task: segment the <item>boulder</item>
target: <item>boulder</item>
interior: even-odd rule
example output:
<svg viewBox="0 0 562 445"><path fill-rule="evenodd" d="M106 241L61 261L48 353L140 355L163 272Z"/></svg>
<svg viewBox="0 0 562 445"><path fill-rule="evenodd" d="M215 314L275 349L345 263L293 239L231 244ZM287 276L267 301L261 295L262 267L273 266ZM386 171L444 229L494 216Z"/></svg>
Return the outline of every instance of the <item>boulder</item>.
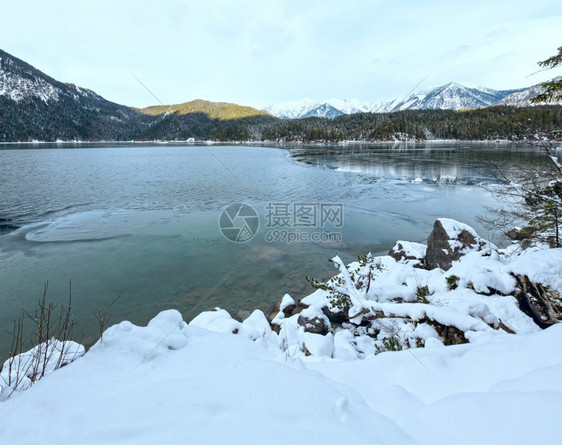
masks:
<svg viewBox="0 0 562 445"><path fill-rule="evenodd" d="M483 256L491 255L493 252L497 252L497 248L492 244L480 238L474 230L470 226L451 219L441 218L435 221L433 229L427 240L427 247L425 261L426 268L431 269L440 268L444 270L448 270L452 267L452 262L458 260L462 256L471 251L476 251L481 252Z"/></svg>
<svg viewBox="0 0 562 445"><path fill-rule="evenodd" d="M324 315L311 317L301 313L298 317L297 323L301 326L303 326L305 331L316 334L325 335L328 333L331 327L328 319Z"/></svg>
<svg viewBox="0 0 562 445"><path fill-rule="evenodd" d="M332 324L340 325L344 323L349 321L349 307L347 307L342 310L334 309L328 306L324 306L322 309L323 314L327 317Z"/></svg>
<svg viewBox="0 0 562 445"><path fill-rule="evenodd" d="M286 318L291 316L293 311L296 307L295 301L287 294L285 294L282 299L277 302L270 313L268 320L271 323L275 318ZM280 317L279 316L281 312L283 315Z"/></svg>
<svg viewBox="0 0 562 445"><path fill-rule="evenodd" d="M530 238L530 236L525 230L517 228L512 228L504 233L510 239L514 241L521 241L526 240Z"/></svg>

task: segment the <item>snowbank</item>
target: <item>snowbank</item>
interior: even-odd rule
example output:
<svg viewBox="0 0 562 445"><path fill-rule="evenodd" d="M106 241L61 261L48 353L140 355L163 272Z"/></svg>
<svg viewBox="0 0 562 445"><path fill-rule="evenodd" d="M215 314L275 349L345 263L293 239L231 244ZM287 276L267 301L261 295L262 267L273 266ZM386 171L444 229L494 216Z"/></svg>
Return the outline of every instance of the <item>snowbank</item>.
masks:
<svg viewBox="0 0 562 445"><path fill-rule="evenodd" d="M202 319L192 325L186 325L177 311L165 311L143 328L124 322L110 328L99 343L80 359L45 377L30 390L22 392L0 404L0 443L18 443L143 444L188 442L201 444L232 443L309 443L436 444L558 443L559 435L556 428L562 408L562 357L552 349L562 342L562 324L533 334L493 336L485 343L386 353L355 361L329 360L322 362L292 357L273 346L267 333L253 341L245 336L202 329ZM210 313L226 318L222 311Z"/></svg>

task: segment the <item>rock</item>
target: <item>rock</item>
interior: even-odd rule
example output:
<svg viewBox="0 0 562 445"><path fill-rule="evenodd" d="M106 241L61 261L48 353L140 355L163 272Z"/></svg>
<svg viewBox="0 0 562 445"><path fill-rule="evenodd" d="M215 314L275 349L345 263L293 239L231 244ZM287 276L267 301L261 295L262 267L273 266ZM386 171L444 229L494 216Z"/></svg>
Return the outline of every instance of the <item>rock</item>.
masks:
<svg viewBox="0 0 562 445"><path fill-rule="evenodd" d="M427 240L427 246L425 262L427 269L431 269L440 268L444 270L448 270L452 267L452 262L457 260L462 256L472 250L481 252L485 256L497 252L497 248L492 244L480 238L474 230L470 226L451 219L442 218L435 221L433 229Z"/></svg>
<svg viewBox="0 0 562 445"><path fill-rule="evenodd" d="M287 252L281 250L269 245L264 246L260 246L252 248L249 258L250 261L258 263L274 263L278 262L287 257Z"/></svg>
<svg viewBox="0 0 562 445"><path fill-rule="evenodd" d="M516 288L515 297L521 310L530 317L540 327L544 329L558 322L562 319L562 299L558 293L554 290L544 286L539 283L534 283L525 275L514 275L517 282Z"/></svg>
<svg viewBox="0 0 562 445"><path fill-rule="evenodd" d="M247 310L245 309L241 309L237 311L227 309L227 310L232 317L234 319L241 322L242 321L251 315L252 311Z"/></svg>
<svg viewBox="0 0 562 445"><path fill-rule="evenodd" d="M446 325L440 323L433 320L428 319L424 321L430 325L434 327L436 331L443 341L444 345L448 346L452 345L468 343L468 340L465 336L463 331L454 326Z"/></svg>
<svg viewBox="0 0 562 445"><path fill-rule="evenodd" d="M326 335L330 329L330 325L328 320L326 316L321 316L309 317L301 313L298 317L297 323L301 326L303 326L306 332L317 334Z"/></svg>
<svg viewBox="0 0 562 445"><path fill-rule="evenodd" d="M277 302L270 313L268 320L271 323L274 319L278 317L279 313L282 312L283 314L283 318L290 317L292 314L292 312L296 307L295 301L287 294L285 294L282 299Z"/></svg>
<svg viewBox="0 0 562 445"><path fill-rule="evenodd" d="M303 301L299 301L296 305L294 309L291 311L291 315L295 315L299 314L303 311L307 309L309 306L303 303L301 302Z"/></svg>
<svg viewBox="0 0 562 445"><path fill-rule="evenodd" d="M528 239L529 239L529 234L527 234L524 230L517 228L513 228L504 233L510 239L516 241L522 241Z"/></svg>
<svg viewBox="0 0 562 445"><path fill-rule="evenodd" d="M427 246L419 243L404 241L397 241L387 254L400 263L408 263L412 262L415 267L424 263L425 262L425 258Z"/></svg>
<svg viewBox="0 0 562 445"><path fill-rule="evenodd" d="M329 306L324 306L322 309L323 314L329 319L330 323L340 325L345 322L349 322L349 310L348 306L345 310L333 310Z"/></svg>
<svg viewBox="0 0 562 445"><path fill-rule="evenodd" d="M533 233L533 230L527 227L521 229L517 228L513 228L504 233L506 236L513 241L517 242L526 248L535 244L540 244L542 240L547 244L549 248L554 248L559 247L558 244L557 237L553 235L544 237L546 238L540 237Z"/></svg>

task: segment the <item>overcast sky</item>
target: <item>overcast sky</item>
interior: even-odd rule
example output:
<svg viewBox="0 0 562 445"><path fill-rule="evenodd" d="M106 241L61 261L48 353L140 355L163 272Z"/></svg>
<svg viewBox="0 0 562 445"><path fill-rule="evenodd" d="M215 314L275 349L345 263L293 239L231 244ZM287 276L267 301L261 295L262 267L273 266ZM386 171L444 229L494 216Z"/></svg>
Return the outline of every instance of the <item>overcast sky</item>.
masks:
<svg viewBox="0 0 562 445"><path fill-rule="evenodd" d="M302 99L354 98L375 102L404 97L414 89L418 91L452 81L501 89L529 86L561 74L560 70L530 75L539 69L536 62L555 54L562 41L562 2L558 0L463 0L362 0L285 0L232 0L136 1L114 0L83 1L41 0L0 0L0 48L28 62L54 78L92 89L111 101L133 106L147 106L158 102L134 77L139 78L163 104L178 103L199 98L262 107L282 101Z"/></svg>

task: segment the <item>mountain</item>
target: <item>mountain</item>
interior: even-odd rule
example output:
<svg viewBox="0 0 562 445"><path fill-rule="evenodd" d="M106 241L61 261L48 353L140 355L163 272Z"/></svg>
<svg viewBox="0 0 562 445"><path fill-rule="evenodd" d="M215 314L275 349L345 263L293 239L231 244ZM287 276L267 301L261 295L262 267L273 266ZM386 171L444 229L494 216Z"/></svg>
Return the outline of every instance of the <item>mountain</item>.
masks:
<svg viewBox="0 0 562 445"><path fill-rule="evenodd" d="M197 100L176 105L148 107L140 110L110 102L88 89L60 82L14 56L0 50L0 142L5 141L108 140L153 140L157 139L176 140L218 138L225 138L229 140L246 140L254 136L255 128L262 126L274 118L263 111L238 105Z"/></svg>
<svg viewBox="0 0 562 445"><path fill-rule="evenodd" d="M266 108L263 110L274 116L284 119L294 119L302 117L307 113L321 105L321 103L308 98L297 101L287 101L281 102Z"/></svg>
<svg viewBox="0 0 562 445"><path fill-rule="evenodd" d="M412 94L403 99L398 99L388 102L374 103L364 102L354 99L331 99L321 102L305 99L301 101L284 102L264 109L275 116L285 119L303 118L311 116L333 118L345 114L352 114L364 112L383 113L411 110L425 110L429 109L454 110L474 108L481 108L496 105L531 106L529 100L541 91L541 85L536 85L526 88L507 90L496 90L480 87L476 88L465 86L452 82L445 85L425 90L421 92Z"/></svg>
<svg viewBox="0 0 562 445"><path fill-rule="evenodd" d="M70 84L61 83L38 70L27 63L5 52L0 50L0 127L0 140L11 141L37 139L46 140L67 139L126 139L143 124L138 118L138 113L131 108L110 102L90 90Z"/></svg>
<svg viewBox="0 0 562 445"><path fill-rule="evenodd" d="M320 104L314 108L305 113L301 118L314 117L322 117L332 119L336 117L340 116L344 114L349 114L342 111L327 103L323 103L325 104Z"/></svg>
<svg viewBox="0 0 562 445"><path fill-rule="evenodd" d="M266 111L260 110L250 107L230 103L218 102L211 102L200 99L176 105L170 105L152 106L140 109L140 112L151 116L174 113L180 115L195 113L202 113L213 119L226 120L240 119L250 117L269 115Z"/></svg>
<svg viewBox="0 0 562 445"><path fill-rule="evenodd" d="M284 119L292 119L310 117L322 117L333 118L345 114L352 114L364 112L376 112L378 108L378 104L371 104L354 99L331 99L321 102L307 98L299 101L285 101L266 108L263 110L274 116Z"/></svg>
<svg viewBox="0 0 562 445"><path fill-rule="evenodd" d="M530 87L518 90L512 93L505 97L496 104L499 105L503 105L525 107L530 106L543 105L547 103L535 104L537 103L531 103L529 100L541 93L543 89L539 83ZM560 81L562 77L556 77L554 80Z"/></svg>
<svg viewBox="0 0 562 445"><path fill-rule="evenodd" d="M513 106L527 106L530 98L540 91L540 85L523 89L498 91L485 88L471 88L452 83L411 95L405 99L384 103L367 103L352 99L332 99L322 102L310 100L280 103L264 111L232 104L197 100L175 105L165 105L136 109L108 101L91 90L57 81L23 61L0 50L0 142L40 140L44 141L69 140L97 141L110 140L172 140L184 141L188 139L230 141L314 141L431 139L488 139L527 138L529 134L546 133L560 127L561 112L559 107L519 108ZM288 122L273 115L289 119L304 117L309 118L298 122ZM475 108L468 113L456 113L450 110ZM509 106L481 109L493 104Z"/></svg>
<svg viewBox="0 0 562 445"><path fill-rule="evenodd" d="M486 88L471 88L452 82L446 85L425 90L419 93L413 94L402 100L397 103L392 103L392 107L389 111L398 111L424 109L448 109L455 110L471 108L482 108L496 104L509 95L520 90L503 90L499 91Z"/></svg>

